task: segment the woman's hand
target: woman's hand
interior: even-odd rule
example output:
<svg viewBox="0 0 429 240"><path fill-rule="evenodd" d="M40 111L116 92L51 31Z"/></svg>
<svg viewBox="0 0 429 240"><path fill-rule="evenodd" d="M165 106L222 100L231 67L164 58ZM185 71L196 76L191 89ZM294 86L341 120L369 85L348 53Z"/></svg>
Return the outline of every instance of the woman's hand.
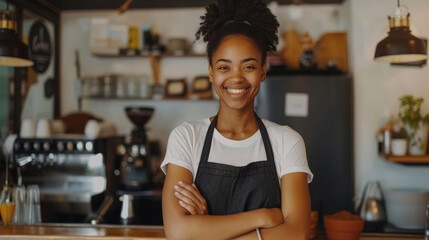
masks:
<svg viewBox="0 0 429 240"><path fill-rule="evenodd" d="M181 181L180 181L174 186L175 190L175 195L179 200L179 204L184 208L192 215L208 215L208 212L207 203L197 188L195 184L188 184Z"/></svg>
<svg viewBox="0 0 429 240"><path fill-rule="evenodd" d="M284 218L282 212L280 208L274 208L268 209L264 208L259 210L263 211L263 222L261 226L261 228L269 228L277 226L283 223L284 223Z"/></svg>

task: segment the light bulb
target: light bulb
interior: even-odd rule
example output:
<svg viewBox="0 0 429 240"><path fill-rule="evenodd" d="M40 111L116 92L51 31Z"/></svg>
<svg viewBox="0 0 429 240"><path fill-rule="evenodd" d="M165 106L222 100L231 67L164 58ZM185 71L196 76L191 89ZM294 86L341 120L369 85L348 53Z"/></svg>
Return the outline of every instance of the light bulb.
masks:
<svg viewBox="0 0 429 240"><path fill-rule="evenodd" d="M408 8L408 7L402 5L397 7L396 7L395 11L389 16L392 18L399 18L397 19L405 18L407 17L409 13Z"/></svg>

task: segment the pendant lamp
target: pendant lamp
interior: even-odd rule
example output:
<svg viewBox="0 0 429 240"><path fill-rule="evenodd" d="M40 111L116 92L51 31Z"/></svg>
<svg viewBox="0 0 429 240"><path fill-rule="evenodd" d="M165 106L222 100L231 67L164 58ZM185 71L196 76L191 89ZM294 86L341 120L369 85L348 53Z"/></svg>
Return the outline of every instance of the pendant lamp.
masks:
<svg viewBox="0 0 429 240"><path fill-rule="evenodd" d="M0 66L21 67L29 67L33 65L33 61L29 59L29 54L28 47L22 42L18 38L16 31L16 21L12 20L8 13L8 2L7 5L7 10L1 14L0 21Z"/></svg>
<svg viewBox="0 0 429 240"><path fill-rule="evenodd" d="M425 41L412 35L409 26L409 15L408 10L405 6L400 6L399 0L398 0L398 4L394 14L388 17L390 27L390 31L387 37L380 41L377 45L374 58L375 61L386 61L392 63L405 63L422 61L427 59L427 49Z"/></svg>

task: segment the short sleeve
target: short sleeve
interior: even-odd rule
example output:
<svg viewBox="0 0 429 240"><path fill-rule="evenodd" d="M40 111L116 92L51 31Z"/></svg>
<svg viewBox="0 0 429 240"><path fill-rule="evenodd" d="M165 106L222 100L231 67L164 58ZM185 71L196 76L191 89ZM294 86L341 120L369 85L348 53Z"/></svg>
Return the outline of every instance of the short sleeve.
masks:
<svg viewBox="0 0 429 240"><path fill-rule="evenodd" d="M301 136L299 138L295 145L286 153L284 153L285 159L282 159L280 165L281 172L280 173L280 178L284 175L289 173L296 172L303 172L307 173L307 180L309 184L311 182L313 178L313 174L309 168L306 155L306 151L304 141Z"/></svg>
<svg viewBox="0 0 429 240"><path fill-rule="evenodd" d="M193 171L192 162L192 156L191 152L192 148L192 140L190 135L184 128L179 126L172 131L168 139L166 153L165 157L160 166L165 175L167 172L167 165L170 163L180 166L187 169L194 175Z"/></svg>

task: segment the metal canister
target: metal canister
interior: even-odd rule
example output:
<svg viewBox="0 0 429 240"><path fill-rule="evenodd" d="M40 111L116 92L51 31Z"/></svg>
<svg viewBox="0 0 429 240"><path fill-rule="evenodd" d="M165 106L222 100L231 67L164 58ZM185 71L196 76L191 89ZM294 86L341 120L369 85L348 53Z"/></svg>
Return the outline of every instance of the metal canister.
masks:
<svg viewBox="0 0 429 240"><path fill-rule="evenodd" d="M117 97L116 96L116 84L117 76L115 75L103 75L98 78L99 80L101 96L107 98Z"/></svg>

